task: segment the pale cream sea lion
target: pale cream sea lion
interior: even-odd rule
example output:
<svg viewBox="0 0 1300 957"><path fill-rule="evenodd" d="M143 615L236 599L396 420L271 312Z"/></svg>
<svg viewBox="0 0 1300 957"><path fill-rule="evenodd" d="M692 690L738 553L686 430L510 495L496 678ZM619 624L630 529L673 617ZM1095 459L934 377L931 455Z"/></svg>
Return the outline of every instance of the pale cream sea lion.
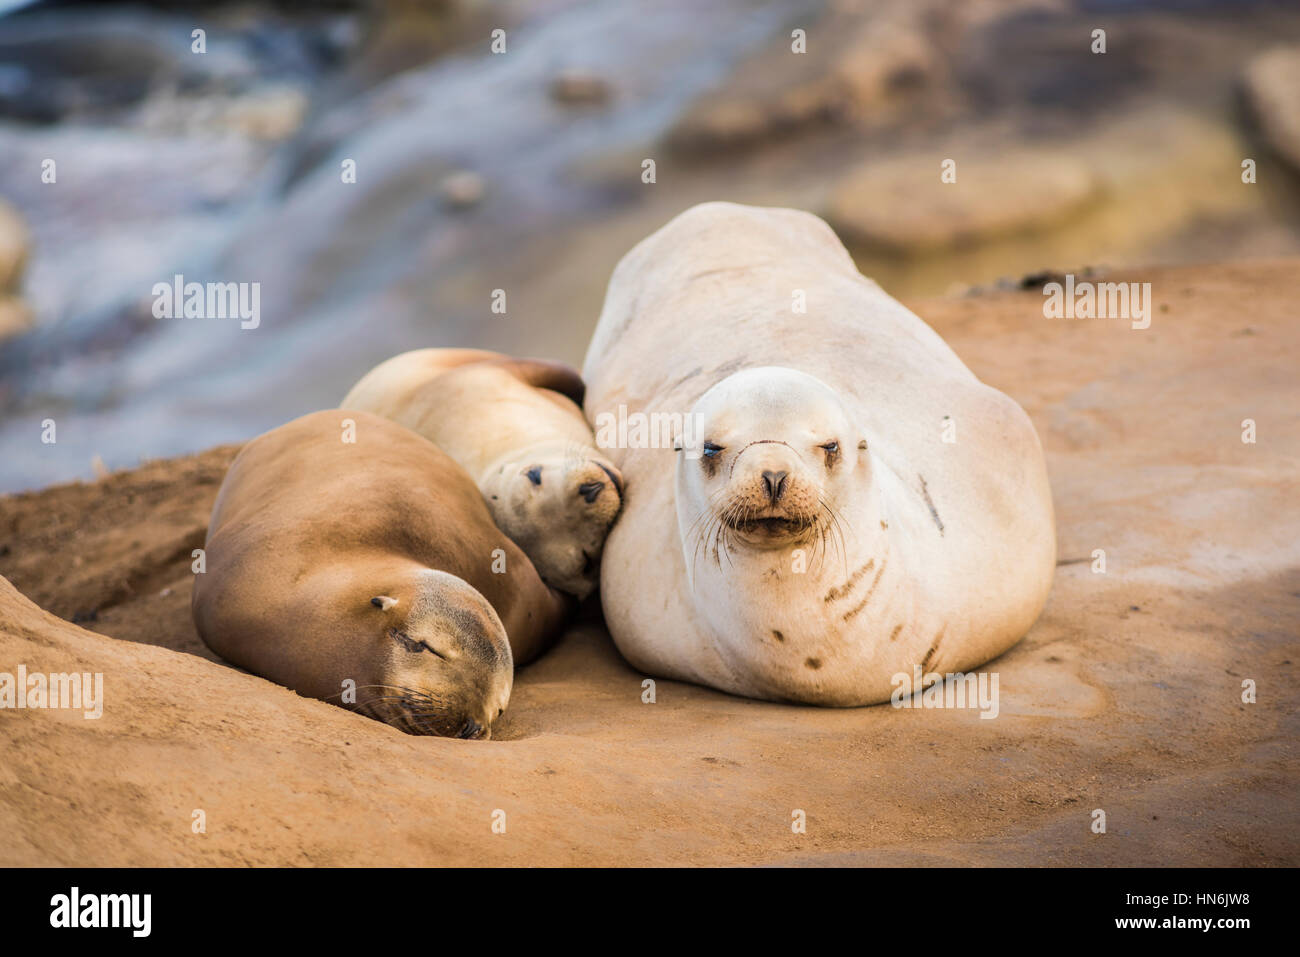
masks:
<svg viewBox="0 0 1300 957"><path fill-rule="evenodd" d="M226 660L305 695L348 707L412 733L484 738L509 701L514 668L536 657L554 637L574 602L543 584L527 557L496 527L471 477L429 441L386 419L364 413L332 410L309 414L250 441L233 461L216 499L205 546L205 572L197 574L192 603L194 621L204 642Z"/></svg>
<svg viewBox="0 0 1300 957"><path fill-rule="evenodd" d="M685 447L607 449L627 480L622 516L606 543L601 576L602 601L609 628L621 652L640 670L758 698L847 706L889 700L897 676L970 670L1005 651L1025 634L1046 602L1055 566L1054 516L1043 455L1029 418L1012 399L979 381L930 327L861 274L827 224L805 212L709 202L683 213L630 251L615 269L584 368L587 416L597 426L615 416L678 415Z"/></svg>
<svg viewBox="0 0 1300 957"><path fill-rule="evenodd" d="M383 415L430 439L468 471L478 484L497 524L526 552L547 584L582 599L595 588L604 540L621 506L622 478L608 457L597 450L581 409L584 386L577 372L563 363L534 359L517 359L484 350L428 348L404 353L377 365L350 390L340 407Z"/></svg>

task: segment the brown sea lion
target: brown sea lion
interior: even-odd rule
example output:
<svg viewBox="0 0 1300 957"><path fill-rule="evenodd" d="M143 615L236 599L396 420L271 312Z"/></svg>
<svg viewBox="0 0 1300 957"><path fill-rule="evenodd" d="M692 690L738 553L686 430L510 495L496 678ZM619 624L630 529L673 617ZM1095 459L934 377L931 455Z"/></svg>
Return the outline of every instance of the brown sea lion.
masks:
<svg viewBox="0 0 1300 957"><path fill-rule="evenodd" d="M224 659L305 695L343 705L412 733L485 738L510 698L513 668L535 658L555 636L573 602L545 585L524 553L495 525L478 489L465 471L429 441L378 415L332 410L309 414L258 437L243 448L227 473L214 507L205 547L206 570L197 576L191 609L201 638Z"/></svg>

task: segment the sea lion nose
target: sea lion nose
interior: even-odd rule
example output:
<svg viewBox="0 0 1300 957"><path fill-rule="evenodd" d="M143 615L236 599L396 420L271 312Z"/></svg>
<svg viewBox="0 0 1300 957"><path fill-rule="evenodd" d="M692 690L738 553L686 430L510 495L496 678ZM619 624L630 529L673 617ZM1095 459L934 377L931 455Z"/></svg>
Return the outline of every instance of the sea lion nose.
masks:
<svg viewBox="0 0 1300 957"><path fill-rule="evenodd" d="M784 493L788 474L786 471L778 471L764 470L761 475L765 491L771 503L777 503Z"/></svg>
<svg viewBox="0 0 1300 957"><path fill-rule="evenodd" d="M586 502L590 504L595 502L598 497L605 487L605 483L600 481L585 482L579 486L579 492Z"/></svg>
<svg viewBox="0 0 1300 957"><path fill-rule="evenodd" d="M477 737L482 732L483 728L479 723L470 717L465 723L457 734L457 738L466 739Z"/></svg>

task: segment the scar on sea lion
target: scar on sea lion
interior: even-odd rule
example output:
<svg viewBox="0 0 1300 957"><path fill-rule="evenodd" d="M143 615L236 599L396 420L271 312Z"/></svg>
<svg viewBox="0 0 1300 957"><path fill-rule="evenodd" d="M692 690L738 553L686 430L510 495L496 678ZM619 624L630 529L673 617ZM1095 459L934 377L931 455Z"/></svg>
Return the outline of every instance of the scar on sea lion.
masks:
<svg viewBox="0 0 1300 957"><path fill-rule="evenodd" d="M861 611L868 603L887 565L887 560L883 560L866 594L860 603L842 616L842 621L847 621Z"/></svg>
<svg viewBox="0 0 1300 957"><path fill-rule="evenodd" d="M850 578L841 586L831 589L824 598L824 602L831 602L847 596L862 576L874 566L874 557L854 572Z"/></svg>
<svg viewBox="0 0 1300 957"><path fill-rule="evenodd" d="M923 658L921 663L921 667L923 671L928 667L936 652L943 637L945 628L941 628Z"/></svg>
<svg viewBox="0 0 1300 957"><path fill-rule="evenodd" d="M921 485L922 494L933 519L941 535L944 533L944 525L937 511L929 493L926 481L923 476L918 475Z"/></svg>

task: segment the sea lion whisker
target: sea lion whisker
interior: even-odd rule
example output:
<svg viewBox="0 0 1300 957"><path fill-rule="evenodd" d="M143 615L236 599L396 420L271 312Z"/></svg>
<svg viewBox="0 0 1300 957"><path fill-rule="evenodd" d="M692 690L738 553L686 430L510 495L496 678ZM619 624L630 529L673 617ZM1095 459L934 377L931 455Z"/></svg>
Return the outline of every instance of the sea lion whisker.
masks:
<svg viewBox="0 0 1300 957"><path fill-rule="evenodd" d="M725 496L725 489L712 495L698 514L687 530L688 535L693 531L705 528L717 518L718 505Z"/></svg>
<svg viewBox="0 0 1300 957"><path fill-rule="evenodd" d="M395 728L398 730L404 730L394 720L394 715L392 711L386 708L383 709L371 706L366 714L368 717Z"/></svg>
<svg viewBox="0 0 1300 957"><path fill-rule="evenodd" d="M371 688L385 688L391 690L402 690L395 685L387 684L358 684L354 690L358 690L362 692ZM329 698L336 698L344 692L340 692L337 694L330 694ZM321 698L321 701L326 701L326 698Z"/></svg>
<svg viewBox="0 0 1300 957"><path fill-rule="evenodd" d="M834 537L838 544L838 550L844 564L844 576L848 578L848 569L847 546L841 513L831 503L827 502L823 496L819 496L819 505L827 514L829 520L826 524L825 537L827 541ZM823 552L824 557L829 546Z"/></svg>
<svg viewBox="0 0 1300 957"><path fill-rule="evenodd" d="M717 506L725 496L725 489L712 495L691 527L700 526L696 539L696 545L692 552L692 558L689 573L689 581L693 589L700 552L703 547L707 553L706 542L714 542L716 534L715 525L721 522Z"/></svg>
<svg viewBox="0 0 1300 957"><path fill-rule="evenodd" d="M356 691L367 690L376 688L380 688L392 690L400 690L393 686L374 684L368 684L366 685L360 685L351 690ZM336 698L340 698L348 691L341 691L320 699L327 702L331 702Z"/></svg>

